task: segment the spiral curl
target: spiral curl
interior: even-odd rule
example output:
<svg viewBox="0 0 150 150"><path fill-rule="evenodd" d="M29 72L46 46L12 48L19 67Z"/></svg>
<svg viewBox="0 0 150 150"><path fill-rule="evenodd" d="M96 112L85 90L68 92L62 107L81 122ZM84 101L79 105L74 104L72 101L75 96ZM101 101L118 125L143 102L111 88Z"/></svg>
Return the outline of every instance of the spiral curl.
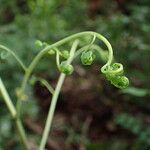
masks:
<svg viewBox="0 0 150 150"><path fill-rule="evenodd" d="M129 84L129 81L127 77L123 75L124 72L123 65L119 63L114 63L110 65L107 65L107 64L102 67L101 70L102 73L105 74L106 77L111 83L112 84L116 87L122 89L126 88Z"/></svg>

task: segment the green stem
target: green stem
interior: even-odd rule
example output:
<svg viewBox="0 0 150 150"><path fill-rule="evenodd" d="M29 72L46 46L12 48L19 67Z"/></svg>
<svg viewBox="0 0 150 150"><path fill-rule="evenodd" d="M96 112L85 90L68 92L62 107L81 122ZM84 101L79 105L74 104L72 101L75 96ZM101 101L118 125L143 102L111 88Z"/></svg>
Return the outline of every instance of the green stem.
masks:
<svg viewBox="0 0 150 150"><path fill-rule="evenodd" d="M29 150L27 143L28 143L27 140L24 130L24 129L20 120L17 115L16 109L15 108L10 98L10 96L9 96L7 91L0 77L0 87L1 95L2 95L7 106L13 119L15 120L15 122L18 132L20 136L21 141L24 146L26 150Z"/></svg>
<svg viewBox="0 0 150 150"><path fill-rule="evenodd" d="M0 44L0 49L2 49L12 54L12 55L20 65L25 72L27 68L26 67L17 55L10 49Z"/></svg>
<svg viewBox="0 0 150 150"><path fill-rule="evenodd" d="M16 116L16 110L10 98L4 85L1 78L0 79L0 88L1 94L3 97L7 106L8 110L9 110L12 117L15 118Z"/></svg>
<svg viewBox="0 0 150 150"><path fill-rule="evenodd" d="M58 81L54 94L52 98L52 99L50 107L47 118L45 127L42 138L39 150L44 150L44 148L46 144L47 139L49 134L52 123L53 118L55 110L58 97L63 83L65 78L65 74L61 73L61 74Z"/></svg>
<svg viewBox="0 0 150 150"><path fill-rule="evenodd" d="M83 51L89 50L89 46L90 46L91 51L92 50L94 50L99 51L97 52L101 55L102 54L104 50L97 45L93 44L93 45L87 45L77 50L74 56L74 59L80 55Z"/></svg>
<svg viewBox="0 0 150 150"><path fill-rule="evenodd" d="M31 74L38 63L43 56L48 53L49 50L57 47L63 44L65 44L65 43L78 38L83 36L87 36L90 35L95 37L95 35L98 39L103 41L106 45L108 49L109 53L107 64L110 65L112 61L113 57L113 53L111 45L106 38L99 34L91 31L88 31L84 32L78 33L63 39L64 40L61 40L49 46L48 46L42 50L42 51L37 54L37 55L33 60L29 66L26 70L25 74L22 84L21 88L23 93L25 90L25 88L28 80ZM21 106L21 102L22 104L21 100L18 99L17 102L16 106L17 110L17 114L19 115L20 114Z"/></svg>
<svg viewBox="0 0 150 150"><path fill-rule="evenodd" d="M38 63L43 56L48 53L49 50L57 47L63 44L65 44L65 43L78 38L84 36L89 36L87 35L95 36L100 40L102 40L106 45L108 49L109 53L108 60L106 64L109 65L111 64L113 57L113 51L111 45L107 39L101 35L95 32L90 31L86 31L84 32L78 33L65 38L64 39L57 42L49 46L48 46L38 53L37 55L31 63L27 69L22 83L22 87L21 87L23 92L24 92L27 82L31 74ZM18 115L20 110L21 104L21 102L18 98L17 105L17 109Z"/></svg>
<svg viewBox="0 0 150 150"><path fill-rule="evenodd" d="M56 51L56 64L59 71L60 69L60 60L59 51Z"/></svg>
<svg viewBox="0 0 150 150"><path fill-rule="evenodd" d="M61 73L58 81L56 87L55 91L53 95L51 104L49 109L48 116L46 122L46 123L43 134L42 139L41 141L39 150L44 150L46 143L46 142L48 138L49 133L51 128L53 118L56 106L56 105L60 91L64 81L66 75L62 73ZM67 61L68 64L70 64L73 59L74 54L76 49L79 42L77 39L73 44L70 52L70 56Z"/></svg>
<svg viewBox="0 0 150 150"><path fill-rule="evenodd" d="M37 77L37 81L40 81L42 85L43 84L53 96L54 93L54 90L52 86L48 83L49 82L44 79L40 77Z"/></svg>
<svg viewBox="0 0 150 150"><path fill-rule="evenodd" d="M105 58L103 58L105 54L105 50L104 50L99 46L95 44L93 44L90 46L90 45L87 45L77 50L75 54L73 59L74 59L79 56L82 52L88 50L89 49L89 46L91 47L90 48L90 49L94 51L94 50L98 52L100 57L101 57L101 59L105 61ZM106 57L108 57L107 55Z"/></svg>
<svg viewBox="0 0 150 150"><path fill-rule="evenodd" d="M28 150L29 150L28 143L25 131L22 124L21 120L18 118L16 118L15 121L16 127L22 143L23 144L25 149Z"/></svg>
<svg viewBox="0 0 150 150"><path fill-rule="evenodd" d="M22 89L24 92L28 79L30 76L33 70L36 66L39 61L49 50L57 47L69 41L83 36L91 35L94 36L95 34L98 39L103 41L106 45L108 49L109 53L109 58L107 64L111 64L113 57L113 53L111 45L106 38L99 34L95 32L89 31L84 32L78 33L63 39L64 40L61 40L49 46L48 46L42 50L42 51L37 54L37 55L31 63L28 68L24 77L22 84Z"/></svg>

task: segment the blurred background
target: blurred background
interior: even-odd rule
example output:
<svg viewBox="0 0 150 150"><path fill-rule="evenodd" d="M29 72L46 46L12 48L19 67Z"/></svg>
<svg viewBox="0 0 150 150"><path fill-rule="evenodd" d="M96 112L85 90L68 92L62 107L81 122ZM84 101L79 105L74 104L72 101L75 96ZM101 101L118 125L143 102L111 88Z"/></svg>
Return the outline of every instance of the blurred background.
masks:
<svg viewBox="0 0 150 150"><path fill-rule="evenodd" d="M14 50L20 57L27 66L40 50L34 46L34 42L38 39L51 44L67 36L81 31L90 30L100 33L106 37L113 46L115 59L124 65L126 73L130 80L130 86L124 90L119 90L111 85L100 72L100 67L105 63L97 59L92 67L84 67L78 60L75 66L75 71L72 76L67 77L63 86L59 99L53 123L52 129L46 146L48 150L150 150L150 107L149 103L150 95L150 48L149 44L150 38L150 0L44 0L0 0L0 43ZM50 103L51 94L41 84L37 82L34 86L28 85L27 91L29 98L22 109L23 122L27 132L31 147L36 150L36 143L39 143ZM0 98L0 150L21 150L23 149L19 142L13 122L2 98ZM8 56L8 59L0 59L0 74L15 104L16 98L13 90L20 85L24 74L12 56ZM54 87L56 84L59 73L56 68L55 60L51 57L45 57L37 67L34 72L37 76L43 77L49 81Z"/></svg>

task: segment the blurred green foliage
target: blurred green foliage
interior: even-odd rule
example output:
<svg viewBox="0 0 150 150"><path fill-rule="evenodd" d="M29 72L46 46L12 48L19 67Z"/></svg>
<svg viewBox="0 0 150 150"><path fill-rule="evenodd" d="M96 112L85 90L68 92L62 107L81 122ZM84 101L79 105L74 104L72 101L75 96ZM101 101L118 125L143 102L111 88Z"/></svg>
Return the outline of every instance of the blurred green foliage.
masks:
<svg viewBox="0 0 150 150"><path fill-rule="evenodd" d="M146 146L143 148L148 149L150 145L150 130L149 126L143 123L140 118L136 118L128 114L124 114L126 113L122 114L119 114L117 117L116 115L115 122L124 128L130 131L134 134L137 135L137 140L135 144L133 144L133 148L134 147L136 146L136 148L138 143L138 148L141 147L142 149L144 144Z"/></svg>
<svg viewBox="0 0 150 150"><path fill-rule="evenodd" d="M45 1L39 0L0 0L0 43L7 46L15 51L25 63L27 66L40 49L34 46L34 42L38 39L46 42L50 44L64 37L74 33L86 30L92 30L101 33L107 38L108 38L112 45L115 53L116 59L124 64L131 82L132 86L122 92L127 94L126 98L131 103L135 99L134 104L139 105L144 108L147 102L145 97L149 95L149 91L146 89L150 88L149 80L150 74L150 62L149 64L150 56L150 48L149 44L150 36L150 8L149 10L150 0L142 0L124 1L123 7L119 7L116 1L103 0L100 6L94 10L95 9L90 9L90 3L86 0L49 0ZM149 140L148 143L150 129L144 126L139 122L139 118L134 118L128 113L127 115L117 114L116 123L137 135L138 135L138 139L133 145L132 150L148 150ZM0 74L12 96L15 100L14 92L14 88L16 88L22 80L23 73L12 56L8 56L7 60L0 59ZM13 122L10 117L1 99L0 100L0 150L7 150L7 141L15 141L16 135L14 132ZM95 144L89 139L87 143L87 149L90 150L110 149L111 144L111 150L122 150L127 149L126 143L117 140L108 142L103 144ZM37 67L36 73L40 73L42 71L53 78L56 73L54 60L47 56ZM37 117L38 111L37 105L33 102L24 107L24 113L33 114L33 117ZM32 93L32 89L29 85L27 92ZM142 141L146 144L141 148L142 144L138 144ZM140 103L136 97L143 99ZM31 95L30 99L34 99L32 94L28 94ZM14 147L14 149L20 149L15 147ZM27 111L26 108L30 108ZM135 130L139 128L139 131ZM140 128L145 128L144 130Z"/></svg>

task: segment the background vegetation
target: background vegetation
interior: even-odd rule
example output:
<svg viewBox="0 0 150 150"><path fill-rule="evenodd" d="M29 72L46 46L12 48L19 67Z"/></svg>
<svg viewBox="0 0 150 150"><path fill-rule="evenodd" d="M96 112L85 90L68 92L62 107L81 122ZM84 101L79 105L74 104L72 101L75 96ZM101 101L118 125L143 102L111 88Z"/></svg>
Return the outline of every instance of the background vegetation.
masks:
<svg viewBox="0 0 150 150"><path fill-rule="evenodd" d="M15 51L27 66L40 49L36 48L34 45L35 40L39 39L50 44L59 40L67 36L80 31L90 30L98 32L104 35L111 43L113 47L117 61L123 63L127 74L130 80L130 86L124 90L119 90L109 84L99 72L102 61L97 60L95 64L90 68L75 64L76 70L74 74L66 79L64 86L60 95L56 113L54 119L53 128L47 144L47 149L51 150L146 150L150 149L150 106L149 104L150 86L149 82L150 78L150 48L149 44L150 36L150 1L148 0L81 0L0 0L0 43L7 46ZM35 150L40 137L44 124L46 116L50 103L51 96L43 86L38 83L33 87L28 85L28 90L29 100L24 105L22 116L24 118L24 123L29 136L30 144ZM18 141L18 136L16 133L14 125L1 97L0 100L0 150L21 150L22 148ZM14 90L20 83L24 74L10 55L7 60L0 58L0 74L15 103L15 94ZM46 78L54 87L59 73L56 69L55 61L50 57L46 57L40 64L35 71L36 75Z"/></svg>

